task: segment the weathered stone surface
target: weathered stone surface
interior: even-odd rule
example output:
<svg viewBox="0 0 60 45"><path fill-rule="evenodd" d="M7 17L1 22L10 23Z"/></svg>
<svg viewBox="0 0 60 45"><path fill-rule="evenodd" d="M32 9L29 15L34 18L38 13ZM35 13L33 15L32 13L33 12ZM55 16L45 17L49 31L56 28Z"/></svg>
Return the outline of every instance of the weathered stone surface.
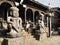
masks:
<svg viewBox="0 0 60 45"><path fill-rule="evenodd" d="M41 33L40 36L40 40L44 40L48 38L46 37L49 36L49 32L48 27L44 27L46 28L42 28L40 29Z"/></svg>
<svg viewBox="0 0 60 45"><path fill-rule="evenodd" d="M10 36L11 37L15 37L13 38L18 37L22 36L21 35L21 32L23 27L22 26L22 20L19 16L19 9L16 7L11 7L10 10L10 15L12 16L8 16L7 22L9 23L8 27L10 28L7 29L10 29L10 32L8 32Z"/></svg>
<svg viewBox="0 0 60 45"><path fill-rule="evenodd" d="M3 41L3 38L0 38L0 45L2 45Z"/></svg>
<svg viewBox="0 0 60 45"><path fill-rule="evenodd" d="M44 33L40 34L40 40L44 40L47 39L47 33Z"/></svg>
<svg viewBox="0 0 60 45"><path fill-rule="evenodd" d="M24 43L24 37L19 37L21 38L5 38L5 42L4 40L5 43L3 44L8 45L23 45Z"/></svg>

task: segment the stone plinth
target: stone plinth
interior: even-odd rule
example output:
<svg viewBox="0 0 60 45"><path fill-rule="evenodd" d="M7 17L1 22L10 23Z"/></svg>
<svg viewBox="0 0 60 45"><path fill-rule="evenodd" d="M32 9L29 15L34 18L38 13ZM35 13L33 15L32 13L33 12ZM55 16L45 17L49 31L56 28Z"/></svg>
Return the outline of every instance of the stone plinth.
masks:
<svg viewBox="0 0 60 45"><path fill-rule="evenodd" d="M24 45L24 37L19 37L21 38L5 38L4 41L4 45Z"/></svg>
<svg viewBox="0 0 60 45"><path fill-rule="evenodd" d="M3 45L3 38L0 38L0 45Z"/></svg>
<svg viewBox="0 0 60 45"><path fill-rule="evenodd" d="M40 40L44 40L47 39L48 33L48 28L46 26L45 28L41 28Z"/></svg>

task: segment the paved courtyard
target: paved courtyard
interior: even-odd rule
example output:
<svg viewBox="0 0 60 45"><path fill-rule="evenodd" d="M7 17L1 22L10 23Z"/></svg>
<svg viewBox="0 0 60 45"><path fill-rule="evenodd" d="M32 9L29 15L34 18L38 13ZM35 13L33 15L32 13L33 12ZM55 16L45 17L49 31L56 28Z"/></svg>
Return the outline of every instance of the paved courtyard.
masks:
<svg viewBox="0 0 60 45"><path fill-rule="evenodd" d="M28 35L26 34L24 45L60 45L60 36L52 36L50 38L43 38L43 39L40 39L40 41L38 41L35 38L33 38L33 36L30 35L29 33ZM29 35L29 36L28 36Z"/></svg>
<svg viewBox="0 0 60 45"><path fill-rule="evenodd" d="M60 45L60 36L52 36L52 37L42 40L39 41L35 40L26 40L26 45Z"/></svg>
<svg viewBox="0 0 60 45"><path fill-rule="evenodd" d="M47 39L46 34L41 35L41 36L39 41L35 39L32 35L27 33L28 32L23 31L22 34L23 32L23 38L19 37L21 38L18 38L8 39L8 43L7 41L8 45L60 45L60 36L56 35L57 36L52 36L48 38ZM3 40L3 38L0 38L0 45L1 45L1 44ZM7 43L3 44L6 45L6 44ZM7 40L7 39L6 38L6 40ZM23 40L22 41L22 39L23 39Z"/></svg>

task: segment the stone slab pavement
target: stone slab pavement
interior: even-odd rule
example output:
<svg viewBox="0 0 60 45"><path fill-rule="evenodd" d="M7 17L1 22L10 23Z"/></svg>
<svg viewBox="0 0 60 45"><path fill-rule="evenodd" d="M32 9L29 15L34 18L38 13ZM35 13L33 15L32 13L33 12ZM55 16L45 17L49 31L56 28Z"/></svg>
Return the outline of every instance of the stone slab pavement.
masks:
<svg viewBox="0 0 60 45"><path fill-rule="evenodd" d="M60 36L53 36L49 38L43 40L43 39L39 41L35 40L36 41L33 40L28 41L30 40L27 41L26 39L26 45L60 45Z"/></svg>
<svg viewBox="0 0 60 45"><path fill-rule="evenodd" d="M22 45L60 45L60 36L57 35L57 36L51 36L51 37L47 38L45 33L41 35L44 38L40 38L40 40L39 41L37 40L31 34L28 34L27 32L23 32L23 36L24 38L21 39L25 39L21 41L20 37L19 39L17 39L17 43L15 43L16 41L15 39L13 40L14 41L14 45L17 44L17 45L21 45L22 44ZM2 42L3 41L3 38L0 38L0 45L1 45ZM23 42L23 44L19 42ZM11 42L10 45L12 44L13 45ZM18 42L18 41L20 41ZM12 41L12 40L11 40ZM15 40L15 41L14 40ZM18 44L17 44L18 43Z"/></svg>
<svg viewBox="0 0 60 45"><path fill-rule="evenodd" d="M60 45L60 36L56 35L58 36L52 36L48 38L47 39L46 34L40 35L45 38L40 38L40 40L39 41L34 38L32 38L34 37L30 35L30 37L28 33L28 36L26 36L25 40L24 45Z"/></svg>

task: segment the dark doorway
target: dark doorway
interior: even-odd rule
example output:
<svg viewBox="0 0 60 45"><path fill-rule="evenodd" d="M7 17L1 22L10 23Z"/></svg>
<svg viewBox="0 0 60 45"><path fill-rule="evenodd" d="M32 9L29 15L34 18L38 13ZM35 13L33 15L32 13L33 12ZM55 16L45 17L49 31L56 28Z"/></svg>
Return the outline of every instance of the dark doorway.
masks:
<svg viewBox="0 0 60 45"><path fill-rule="evenodd" d="M7 12L10 8L12 6L8 3L5 2L1 4L0 9L0 17L2 17L6 22L7 18Z"/></svg>
<svg viewBox="0 0 60 45"><path fill-rule="evenodd" d="M18 6L19 10L19 17L21 17L24 22L25 20L25 7L24 9L23 5L20 5Z"/></svg>
<svg viewBox="0 0 60 45"><path fill-rule="evenodd" d="M30 9L29 8L26 12L26 17L27 21L31 20L33 23L33 11Z"/></svg>
<svg viewBox="0 0 60 45"><path fill-rule="evenodd" d="M35 18L34 22L38 22L39 16L39 12L37 11L35 11L34 16L34 20Z"/></svg>

